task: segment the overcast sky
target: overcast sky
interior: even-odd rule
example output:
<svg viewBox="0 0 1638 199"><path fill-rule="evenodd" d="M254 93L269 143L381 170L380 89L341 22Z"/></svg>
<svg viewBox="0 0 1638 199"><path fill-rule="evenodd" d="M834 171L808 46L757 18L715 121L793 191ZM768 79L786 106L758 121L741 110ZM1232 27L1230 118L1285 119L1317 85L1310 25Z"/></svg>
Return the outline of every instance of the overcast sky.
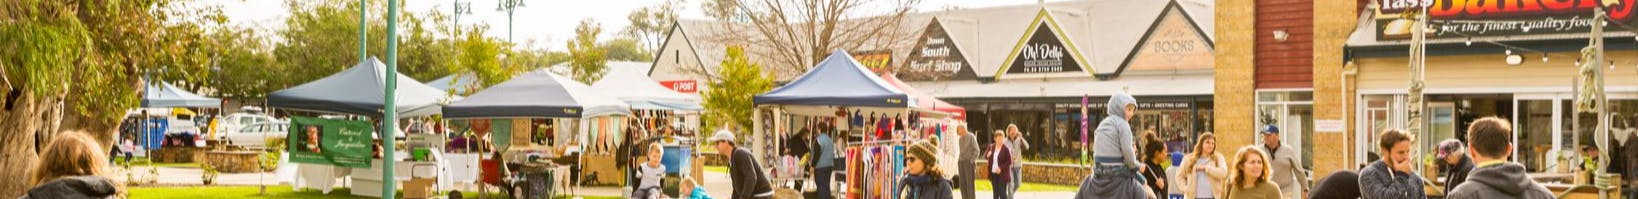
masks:
<svg viewBox="0 0 1638 199"><path fill-rule="evenodd" d="M631 11L664 2L660 0L528 0L525 7L517 8L514 17L513 37L517 42L536 41L537 47L545 47L557 50L565 49L564 41L573 36L573 30L580 20L590 18L601 24L604 30L604 38L609 38L629 24L626 17ZM224 12L235 25L256 27L271 36L271 31L282 29L284 21L289 12L283 0L205 0L200 3L207 5L221 5ZM498 0L459 0L471 3L473 14L460 16L460 23L464 25L479 24L489 24L491 30L486 33L493 37L506 39L507 18L506 11L496 11ZM917 11L935 11L953 7L969 8L1038 3L1038 0L924 0L917 7ZM406 0L403 11L425 12L435 10L439 12L452 12L453 0ZM686 19L708 19L700 7L702 0L683 0L679 14Z"/></svg>

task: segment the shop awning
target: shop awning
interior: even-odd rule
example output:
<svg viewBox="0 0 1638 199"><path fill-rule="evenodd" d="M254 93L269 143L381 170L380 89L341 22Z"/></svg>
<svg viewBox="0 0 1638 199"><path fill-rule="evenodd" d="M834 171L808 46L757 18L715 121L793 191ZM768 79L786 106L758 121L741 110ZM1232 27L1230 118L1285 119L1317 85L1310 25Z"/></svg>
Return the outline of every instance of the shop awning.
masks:
<svg viewBox="0 0 1638 199"><path fill-rule="evenodd" d="M157 84L152 84L147 86L141 107L152 108L177 107L212 108L219 108L221 104L220 99L201 96L196 94L179 88L169 83L161 83Z"/></svg>
<svg viewBox="0 0 1638 199"><path fill-rule="evenodd" d="M1109 96L1125 88L1133 96L1189 96L1212 95L1214 91L1214 77L1210 74L1199 74L1195 75L1177 75L1155 76L1129 75L1111 80L1099 80L1091 78L1044 79L1006 80L999 82L985 83L969 81L910 82L909 85L942 99L960 98L962 99L1003 98L1078 97L1083 95L1100 96Z"/></svg>
<svg viewBox="0 0 1638 199"><path fill-rule="evenodd" d="M923 109L949 114L950 118L957 119L965 119L965 108L948 103L933 96L920 91L912 87L895 77L895 73L888 73L881 74L880 78L916 99L916 108Z"/></svg>
<svg viewBox="0 0 1638 199"><path fill-rule="evenodd" d="M852 106L893 107L911 107L910 96L890 85L864 67L844 51L835 51L809 71L788 84L763 94L754 97L754 103L758 105L778 104L789 105Z"/></svg>
<svg viewBox="0 0 1638 199"><path fill-rule="evenodd" d="M480 91L464 99L445 106L443 110L445 118L577 118L616 114L629 114L629 106L618 99L600 94L590 87L573 79L554 74L545 70L537 70L522 75Z"/></svg>
<svg viewBox="0 0 1638 199"><path fill-rule="evenodd" d="M385 98L385 64L371 57L369 61L360 63L350 68L323 78L297 86L273 92L267 96L268 105L272 107L287 108L312 111L341 113L375 117L383 116L382 110ZM395 106L398 117L412 117L439 114L438 103L447 95L442 91L423 84L402 74L391 74L397 81Z"/></svg>
<svg viewBox="0 0 1638 199"><path fill-rule="evenodd" d="M622 67L611 67L602 79L592 85L595 90L602 91L609 96L620 100L629 103L632 109L659 110L698 111L703 109L697 97L676 92L662 85L645 75L643 71Z"/></svg>

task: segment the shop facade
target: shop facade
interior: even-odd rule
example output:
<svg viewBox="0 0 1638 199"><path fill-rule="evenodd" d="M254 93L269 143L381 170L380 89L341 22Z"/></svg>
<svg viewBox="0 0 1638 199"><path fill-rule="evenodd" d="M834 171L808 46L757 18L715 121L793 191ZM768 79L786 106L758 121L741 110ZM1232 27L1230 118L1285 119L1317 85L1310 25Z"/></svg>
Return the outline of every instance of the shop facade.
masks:
<svg viewBox="0 0 1638 199"><path fill-rule="evenodd" d="M1153 130L1169 140L1191 143L1196 134L1213 131L1214 48L1214 2L1202 0L1125 2L1075 1L952 10L909 14L899 25L905 27L907 38L895 45L846 50L874 72L891 72L912 87L966 109L966 121L983 143L990 143L989 134L1010 124L1017 125L1033 146L1025 155L1064 160L1079 156L1082 114L1092 126L1105 117L1103 105L1113 93L1126 92L1136 96L1141 107L1134 123L1137 131ZM722 40L720 31L731 25L718 22L682 20L678 23L657 55L650 77L662 81L675 81L677 90L704 90L726 46L734 45ZM1177 152L1189 147L1173 147Z"/></svg>
<svg viewBox="0 0 1638 199"><path fill-rule="evenodd" d="M1580 166L1581 147L1592 146L1598 122L1597 113L1576 111L1575 101L1577 94L1587 89L1578 79L1579 65L1594 61L1582 58L1581 50L1589 44L1592 21L1592 6L1583 6L1558 7L1539 10L1505 10L1482 12L1431 12L1433 19L1457 19L1505 16L1531 24L1558 22L1556 26L1493 26L1508 22L1477 20L1440 24L1436 34L1428 39L1425 66L1425 115L1416 147L1422 151L1430 150L1440 140L1451 139L1465 140L1464 134L1472 120L1493 116L1513 121L1515 149L1511 161L1522 164L1540 182L1557 192L1573 181L1574 167ZM1348 40L1346 53L1350 58L1347 63L1358 73L1349 77L1354 100L1355 131L1376 132L1391 128L1405 129L1414 122L1408 120L1411 104L1408 97L1409 57L1406 52L1410 42L1397 26L1399 8L1389 6L1360 16L1358 27ZM1631 55L1638 52L1633 32L1621 30L1604 34L1605 59L1597 63L1606 64L1604 85L1609 99L1611 141L1622 142L1638 128L1633 125L1638 119L1638 61ZM1359 162L1374 156L1374 150L1360 147L1354 149ZM1627 22L1620 16L1632 13L1616 13L1610 27ZM1374 142L1374 135L1361 134L1355 138L1363 142ZM1483 31L1458 27L1494 27ZM1622 9L1631 9L1633 5L1617 5Z"/></svg>

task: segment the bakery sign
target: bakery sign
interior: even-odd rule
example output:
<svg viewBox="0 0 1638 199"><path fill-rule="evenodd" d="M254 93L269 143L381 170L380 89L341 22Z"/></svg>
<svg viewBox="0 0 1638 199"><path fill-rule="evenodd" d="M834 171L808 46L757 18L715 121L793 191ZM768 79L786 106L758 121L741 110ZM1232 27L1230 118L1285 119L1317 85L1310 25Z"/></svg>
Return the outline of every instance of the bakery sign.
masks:
<svg viewBox="0 0 1638 199"><path fill-rule="evenodd" d="M879 73L892 68L892 55L891 51L879 50L868 51L850 52L850 53L854 59L874 73Z"/></svg>
<svg viewBox="0 0 1638 199"><path fill-rule="evenodd" d="M907 58L908 62L906 66L897 70L900 79L907 81L963 80L975 79L976 75L965 59L962 53L938 20L933 20L924 31Z"/></svg>
<svg viewBox="0 0 1638 199"><path fill-rule="evenodd" d="M1021 45L1017 47L1014 56L1006 72L1007 74L1031 73L1082 72L1081 66L1073 57L1072 52L1046 22L1038 24L1032 33L1028 35L1028 39Z"/></svg>
<svg viewBox="0 0 1638 199"><path fill-rule="evenodd" d="M1634 16L1635 0L1374 0L1379 6L1376 21L1377 36L1379 40L1397 40L1408 39L1414 19L1405 16L1406 11L1427 7L1429 22L1434 29L1430 37L1496 36L1565 33L1586 33L1592 29L1594 9L1601 4L1607 4L1607 15L1611 21L1630 24Z"/></svg>

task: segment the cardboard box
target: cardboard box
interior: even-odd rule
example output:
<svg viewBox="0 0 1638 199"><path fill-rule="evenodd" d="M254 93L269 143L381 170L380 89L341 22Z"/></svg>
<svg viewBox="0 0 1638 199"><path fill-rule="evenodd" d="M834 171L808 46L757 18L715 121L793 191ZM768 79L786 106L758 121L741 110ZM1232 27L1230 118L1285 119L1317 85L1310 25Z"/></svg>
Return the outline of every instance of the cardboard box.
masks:
<svg viewBox="0 0 1638 199"><path fill-rule="evenodd" d="M435 193L433 190L434 184L436 184L437 180L436 178L414 178L403 182L403 198L409 199L414 198L431 198Z"/></svg>

